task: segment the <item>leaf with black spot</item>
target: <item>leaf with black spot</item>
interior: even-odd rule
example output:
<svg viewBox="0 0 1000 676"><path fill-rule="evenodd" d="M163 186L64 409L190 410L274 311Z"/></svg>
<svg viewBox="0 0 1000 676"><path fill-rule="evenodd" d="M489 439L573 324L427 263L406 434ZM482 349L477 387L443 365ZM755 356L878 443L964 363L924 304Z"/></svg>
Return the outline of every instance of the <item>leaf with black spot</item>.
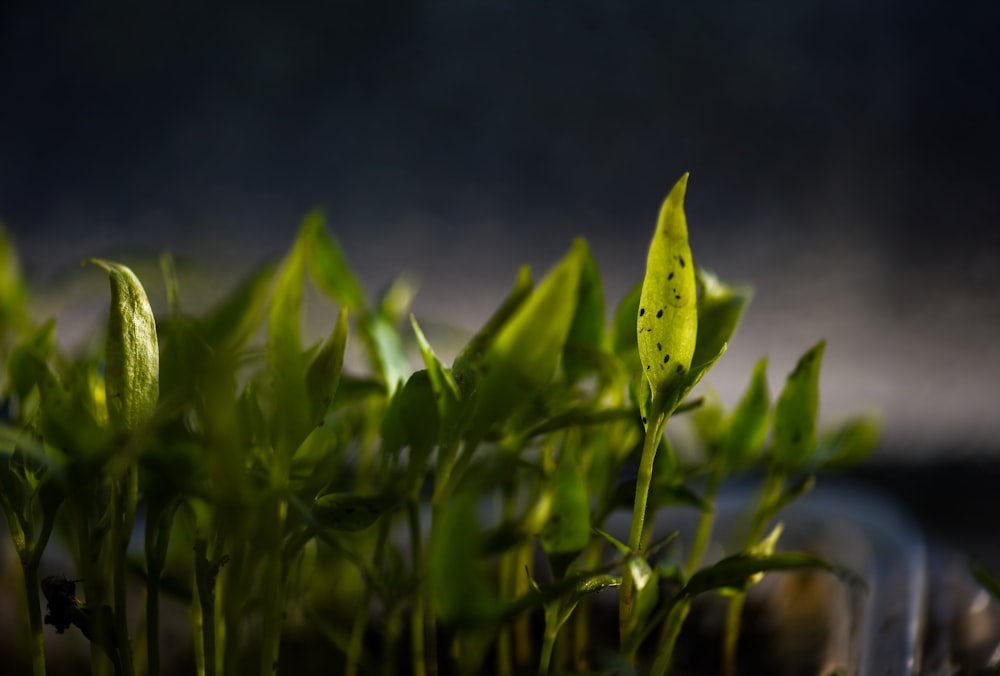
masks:
<svg viewBox="0 0 1000 676"><path fill-rule="evenodd" d="M804 467L809 461L816 447L816 424L819 402L819 373L826 341L820 341L803 355L789 376L775 406L772 451L773 462L788 471Z"/></svg>
<svg viewBox="0 0 1000 676"><path fill-rule="evenodd" d="M688 240L687 224L683 206L688 175L684 174L671 191L662 206L657 227L649 248L637 319L637 337L640 360L655 397L669 397L682 387L685 375L691 366L696 344L698 324L695 272Z"/></svg>

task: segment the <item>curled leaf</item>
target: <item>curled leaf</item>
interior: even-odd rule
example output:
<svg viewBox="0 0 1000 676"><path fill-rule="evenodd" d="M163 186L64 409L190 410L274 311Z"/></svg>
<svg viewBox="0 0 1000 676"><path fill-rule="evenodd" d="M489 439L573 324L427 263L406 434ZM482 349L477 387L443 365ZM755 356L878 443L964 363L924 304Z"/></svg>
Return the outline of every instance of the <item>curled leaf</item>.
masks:
<svg viewBox="0 0 1000 676"><path fill-rule="evenodd" d="M129 268L121 264L100 259L89 259L84 263L92 263L104 269L109 275L111 290L111 299L107 333L105 376L107 408L111 425L118 432L127 432L135 429L151 417L157 403L159 391L159 356L155 320L146 294L139 280Z"/></svg>

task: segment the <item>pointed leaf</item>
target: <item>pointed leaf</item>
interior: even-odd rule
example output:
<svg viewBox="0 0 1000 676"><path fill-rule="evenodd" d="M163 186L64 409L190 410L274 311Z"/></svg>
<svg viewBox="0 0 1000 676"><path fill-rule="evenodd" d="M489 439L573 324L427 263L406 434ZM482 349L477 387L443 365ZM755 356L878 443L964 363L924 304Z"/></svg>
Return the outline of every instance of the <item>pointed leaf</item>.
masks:
<svg viewBox="0 0 1000 676"><path fill-rule="evenodd" d="M581 268L585 249L578 240L571 250L550 272L501 328L484 355L481 369L476 381L476 401L470 428L471 435L481 437L490 426L502 420L520 404L535 395L553 378L574 314Z"/></svg>
<svg viewBox="0 0 1000 676"><path fill-rule="evenodd" d="M475 382L481 368L483 359L488 347L495 339L498 332L510 319L532 291L532 278L528 266L522 266L519 270L512 290L493 314L456 357L453 363L452 373L464 396L468 396L475 387Z"/></svg>
<svg viewBox="0 0 1000 676"><path fill-rule="evenodd" d="M726 422L725 433L721 441L721 455L726 467L733 470L745 468L753 460L765 441L768 430L770 399L766 375L767 365L767 358L763 358L756 364L747 389Z"/></svg>
<svg viewBox="0 0 1000 676"><path fill-rule="evenodd" d="M853 586L864 587L864 581L848 569L835 565L820 557L805 553L783 552L765 556L759 556L743 553L724 558L716 563L700 570L694 574L681 592L687 596L693 596L710 591L743 591L754 576L763 573L779 571L810 570L822 570L832 573Z"/></svg>
<svg viewBox="0 0 1000 676"><path fill-rule="evenodd" d="M364 294L338 243L327 231L324 225L325 219L321 210L313 210L304 219L301 230L301 235L308 244L308 264L310 273L318 288L333 300L355 312L361 312L365 305Z"/></svg>
<svg viewBox="0 0 1000 676"><path fill-rule="evenodd" d="M410 318L412 327L418 343L419 348L429 376L441 423L441 442L447 445L457 440L460 434L460 428L463 421L461 414L461 393L459 387L452 374L440 361L433 350L417 322L415 317L411 313Z"/></svg>
<svg viewBox="0 0 1000 676"><path fill-rule="evenodd" d="M276 407L274 413L272 440L282 457L289 457L309 432L309 409L300 334L301 310L303 298L306 249L308 242L301 232L295 244L282 263L272 298L268 321L267 350L268 369L273 382Z"/></svg>
<svg viewBox="0 0 1000 676"><path fill-rule="evenodd" d="M338 386L342 372L348 333L347 310L346 306L342 306L334 329L329 339L314 359L307 370L306 379L312 422L317 425L322 424Z"/></svg>
<svg viewBox="0 0 1000 676"><path fill-rule="evenodd" d="M581 249L581 271L576 308L566 341L563 357L563 368L570 382L575 382L595 370L594 362L585 355L587 350L601 350L604 337L604 321L605 315L603 289L599 270L591 252L585 241L580 239Z"/></svg>
<svg viewBox="0 0 1000 676"><path fill-rule="evenodd" d="M792 470L802 467L808 462L816 447L816 423L819 401L819 372L826 341L820 341L800 358L794 370L788 377L775 407L772 456L775 463L780 467Z"/></svg>
<svg viewBox="0 0 1000 676"><path fill-rule="evenodd" d="M207 314L201 320L202 329L208 344L234 349L242 347L253 334L263 320L269 291L274 279L275 269L274 265L264 265L256 271Z"/></svg>
<svg viewBox="0 0 1000 676"><path fill-rule="evenodd" d="M819 465L825 469L846 469L857 465L873 453L878 445L880 434L880 425L876 419L868 417L860 417L849 421L822 435L816 455Z"/></svg>
<svg viewBox="0 0 1000 676"><path fill-rule="evenodd" d="M644 372L649 381L655 397L669 396L681 388L692 363L696 342L698 323L695 272L688 240L687 225L683 207L688 175L686 173L674 187L663 204L655 233L649 248L646 272L643 283L637 322L638 349Z"/></svg>
<svg viewBox="0 0 1000 676"><path fill-rule="evenodd" d="M111 426L119 433L134 430L152 416L157 404L159 392L159 354L155 322L146 294L139 280L129 268L118 263L99 259L85 261L99 266L108 273L111 287L111 300L107 331L105 371L106 399Z"/></svg>
<svg viewBox="0 0 1000 676"><path fill-rule="evenodd" d="M640 368L636 328L636 321L639 311L642 288L641 280L627 292L620 302L615 312L613 329L612 344L613 352L629 365Z"/></svg>
<svg viewBox="0 0 1000 676"><path fill-rule="evenodd" d="M699 268L696 272L698 285L701 291L697 304L698 320L698 332L695 351L692 363L699 364L709 361L713 356L718 354L725 344L730 342L745 308L752 296L752 292L747 288L731 287L723 283L712 273Z"/></svg>

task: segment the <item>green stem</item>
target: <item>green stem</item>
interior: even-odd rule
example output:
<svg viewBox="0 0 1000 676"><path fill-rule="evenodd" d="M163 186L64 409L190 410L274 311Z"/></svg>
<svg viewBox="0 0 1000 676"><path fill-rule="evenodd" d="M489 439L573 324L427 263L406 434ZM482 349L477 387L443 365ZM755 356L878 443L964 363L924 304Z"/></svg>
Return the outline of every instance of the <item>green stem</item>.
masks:
<svg viewBox="0 0 1000 676"><path fill-rule="evenodd" d="M689 578L697 569L701 562L710 539L714 526L715 514L714 510L715 498L722 480L724 471L721 464L717 464L710 476L705 490L704 503L707 507L701 513L685 569L685 577Z"/></svg>
<svg viewBox="0 0 1000 676"><path fill-rule="evenodd" d="M549 617L552 614L546 611L546 628L544 632L538 668L539 674L549 674L551 660L554 647L558 634L558 627L554 626Z"/></svg>
<svg viewBox="0 0 1000 676"><path fill-rule="evenodd" d="M112 566L115 612L115 634L123 676L134 676L134 665L131 652L128 621L127 572L127 550L131 535L138 496L138 478L136 468L130 466L114 488L112 539L114 546Z"/></svg>
<svg viewBox="0 0 1000 676"><path fill-rule="evenodd" d="M159 574L150 573L147 581L146 598L146 624L147 646L147 676L159 676L160 668L159 641L159 591L160 583Z"/></svg>
<svg viewBox="0 0 1000 676"><path fill-rule="evenodd" d="M773 514L773 508L781 495L785 479L785 473L771 470L767 475L762 493L747 533L744 549L756 545L760 540L769 520ZM730 599L727 611L723 647L723 676L736 676L737 656L742 614L745 603L745 594L740 594Z"/></svg>
<svg viewBox="0 0 1000 676"><path fill-rule="evenodd" d="M411 647L413 667L413 676L427 676L427 670L425 660L425 632L424 617L428 603L426 585L424 581L425 575L425 570L422 546L422 536L419 512L419 503L415 498L407 503L407 511L411 552L411 563L417 583L417 590L415 594L411 614Z"/></svg>
<svg viewBox="0 0 1000 676"><path fill-rule="evenodd" d="M663 397L653 397L648 413L648 423L637 478L634 506L628 545L630 550L641 554L645 544L643 537L649 491L652 480L654 460L669 414L663 405ZM633 598L633 589L631 580L626 573L623 577L620 599L619 622L622 643L625 641L625 629L632 610Z"/></svg>
<svg viewBox="0 0 1000 676"><path fill-rule="evenodd" d="M32 672L33 676L44 676L46 672L42 618L39 594L38 563L33 555L28 561L22 563L23 580L31 633L31 652Z"/></svg>
<svg viewBox="0 0 1000 676"><path fill-rule="evenodd" d="M92 490L88 490L85 497L81 495L75 496L72 512L74 517L77 539L79 563L87 606L98 608L106 604L106 576L99 558L100 547L91 541L96 537L90 527L89 518L92 513L100 521L101 514L95 514L97 503ZM107 642L108 632L112 629L103 621L104 613L98 612L94 614L93 638L90 642L91 668L91 676L107 676L110 672L112 663L101 646Z"/></svg>
<svg viewBox="0 0 1000 676"><path fill-rule="evenodd" d="M666 676L672 666L674 651L683 625L690 611L690 599L684 598L678 600L671 610L664 625L664 629L654 662L653 666L650 672L650 676Z"/></svg>

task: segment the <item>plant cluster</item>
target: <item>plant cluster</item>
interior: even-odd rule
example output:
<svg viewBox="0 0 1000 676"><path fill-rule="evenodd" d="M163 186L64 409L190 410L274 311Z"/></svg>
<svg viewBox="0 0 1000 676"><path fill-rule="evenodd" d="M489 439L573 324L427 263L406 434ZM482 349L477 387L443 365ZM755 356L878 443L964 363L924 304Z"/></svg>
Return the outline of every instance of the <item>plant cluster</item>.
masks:
<svg viewBox="0 0 1000 676"><path fill-rule="evenodd" d="M599 270L582 239L536 285L524 267L500 306L447 367L438 357L407 307L409 294L398 284L370 304L318 212L308 215L291 250L279 265L261 268L211 311L196 317L185 312L170 258L163 258L167 314L155 319L141 282L124 264L93 260L110 278L111 304L103 348L70 357L56 346L53 323L34 322L11 245L4 240L0 276L0 398L7 421L0 426L0 500L23 576L25 622L33 674L45 674L43 620L63 632L78 628L90 641L93 674L160 674L160 599L165 593L187 602L198 674L276 673L295 662L281 644L299 626L322 635L346 673L410 670L413 674L638 669L664 675L693 598L708 591L732 594L724 655L732 670L744 591L768 571L819 568L850 576L814 555L776 550L780 526L769 528L779 511L810 487L815 471L857 461L874 446L874 425L860 418L818 438L816 424L822 341L804 353L772 405L764 359L754 368L747 391L732 410L690 392L725 351L750 295L693 265L683 207L686 175L663 203L642 282L622 299L608 325ZM739 551L710 565L702 561L713 527L715 494L723 480L753 470L764 477ZM701 511L698 528L682 557L677 541L651 541L657 508L680 503ZM340 312L327 340L307 347L301 336L303 296L309 280ZM618 639L605 641L612 652L598 652L592 636L596 593L618 587ZM38 579L42 553L55 532L77 562L71 577ZM663 433L669 419L691 415L701 451L682 462ZM604 528L615 510L632 510L631 530L616 537ZM128 588L140 588L144 601L138 622L129 616ZM371 368L344 369L349 341Z"/></svg>

